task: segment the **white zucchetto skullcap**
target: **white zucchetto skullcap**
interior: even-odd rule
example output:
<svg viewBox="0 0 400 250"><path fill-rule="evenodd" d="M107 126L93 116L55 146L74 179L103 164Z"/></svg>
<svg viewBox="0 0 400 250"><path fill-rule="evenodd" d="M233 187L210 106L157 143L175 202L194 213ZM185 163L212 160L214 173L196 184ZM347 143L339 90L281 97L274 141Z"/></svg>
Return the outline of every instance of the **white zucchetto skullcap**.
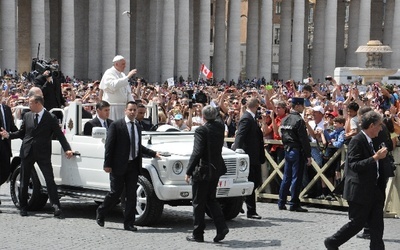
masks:
<svg viewBox="0 0 400 250"><path fill-rule="evenodd" d="M124 57L120 55L118 55L114 57L112 62L114 63L124 59Z"/></svg>

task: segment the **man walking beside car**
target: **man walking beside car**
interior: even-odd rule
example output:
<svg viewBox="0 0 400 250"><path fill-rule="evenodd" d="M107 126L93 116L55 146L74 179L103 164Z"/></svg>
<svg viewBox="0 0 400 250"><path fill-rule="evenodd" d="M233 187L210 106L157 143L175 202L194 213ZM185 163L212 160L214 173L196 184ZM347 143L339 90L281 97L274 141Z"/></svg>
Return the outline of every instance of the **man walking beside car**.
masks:
<svg viewBox="0 0 400 250"><path fill-rule="evenodd" d="M20 216L27 216L28 202L28 187L31 174L35 162L37 163L45 179L47 189L51 204L54 209L54 217L64 218L61 209L57 189L55 182L51 160L51 147L53 135L58 139L64 151L67 158L71 158L73 154L70 146L61 130L56 116L48 112L44 107L44 101L43 96L34 95L29 98L29 107L31 111L24 115L21 127L18 131L9 133L5 130L1 132L3 137L12 139L19 138L23 139L20 152L21 162L21 184L19 198Z"/></svg>
<svg viewBox="0 0 400 250"><path fill-rule="evenodd" d="M380 187L386 182L385 167L381 165L382 161L386 156L388 152L387 147L383 146L378 150L374 149L373 139L377 137L382 128L382 119L381 115L374 111L370 111L361 116L361 131L352 138L348 146L347 157L345 167L345 180L343 198L347 200L349 205L348 213L350 221L346 224L330 237L326 238L324 244L328 250L339 249L338 247L346 242L355 235L368 223L370 231L370 249L385 249L383 239L384 224L383 215L383 211L385 196L385 190Z"/></svg>
<svg viewBox="0 0 400 250"><path fill-rule="evenodd" d="M213 242L218 242L224 239L229 230L227 226L220 206L216 198L216 190L219 179L227 170L222 157L222 149L224 142L224 133L225 129L223 121L217 118L218 110L209 105L202 109L202 116L206 123L195 130L193 151L189 161L185 179L188 184L192 178L193 207L194 227L192 235L185 238L189 241L204 242L205 216L205 210L208 208L212 216L215 225L218 230ZM199 170L201 166L208 167L206 178L202 178Z"/></svg>
<svg viewBox="0 0 400 250"><path fill-rule="evenodd" d="M130 231L138 231L134 225L136 210L136 195L138 176L142 167L142 155L145 154L154 157L161 157L158 153L141 145L141 127L136 125L135 119L137 112L137 105L134 101L130 101L126 104L125 111L125 117L114 121L109 127L105 144L105 148L104 171L110 174L110 191L105 198L103 203L98 207L96 215L96 221L99 226L104 227L105 222L105 217L109 211L117 204L120 199L122 192L125 187L126 197L126 201L124 217L124 229Z"/></svg>
<svg viewBox="0 0 400 250"><path fill-rule="evenodd" d="M261 164L265 162L265 158L263 136L262 132L255 118L255 115L259 106L259 102L257 98L250 98L247 103L247 108L246 110L240 119L238 127L236 134L234 145L233 145L236 150L240 149L244 150L245 153L249 155L250 164L249 175L248 180L254 183L254 188L251 195L246 197L245 201L247 206L247 217L253 219L261 219L261 216L257 215L256 208L255 189L261 185Z"/></svg>

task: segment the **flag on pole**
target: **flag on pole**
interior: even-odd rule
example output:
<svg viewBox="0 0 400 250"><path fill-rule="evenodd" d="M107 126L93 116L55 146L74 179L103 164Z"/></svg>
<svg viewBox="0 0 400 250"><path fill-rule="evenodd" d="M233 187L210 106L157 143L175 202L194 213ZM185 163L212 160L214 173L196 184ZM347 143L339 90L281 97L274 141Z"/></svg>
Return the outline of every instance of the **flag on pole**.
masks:
<svg viewBox="0 0 400 250"><path fill-rule="evenodd" d="M205 75L207 79L213 78L213 74L203 63L201 66L201 74L202 72L204 76Z"/></svg>

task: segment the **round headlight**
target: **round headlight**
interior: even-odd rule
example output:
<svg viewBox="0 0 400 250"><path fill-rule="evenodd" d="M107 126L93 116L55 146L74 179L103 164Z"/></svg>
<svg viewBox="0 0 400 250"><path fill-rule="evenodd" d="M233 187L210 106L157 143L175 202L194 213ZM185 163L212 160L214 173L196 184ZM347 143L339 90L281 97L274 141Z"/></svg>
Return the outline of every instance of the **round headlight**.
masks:
<svg viewBox="0 0 400 250"><path fill-rule="evenodd" d="M177 175L181 174L183 170L183 163L179 161L177 161L173 163L172 168L173 172Z"/></svg>
<svg viewBox="0 0 400 250"><path fill-rule="evenodd" d="M242 172L246 171L248 167L248 161L247 163L246 159L242 158L240 159L239 160L239 171Z"/></svg>

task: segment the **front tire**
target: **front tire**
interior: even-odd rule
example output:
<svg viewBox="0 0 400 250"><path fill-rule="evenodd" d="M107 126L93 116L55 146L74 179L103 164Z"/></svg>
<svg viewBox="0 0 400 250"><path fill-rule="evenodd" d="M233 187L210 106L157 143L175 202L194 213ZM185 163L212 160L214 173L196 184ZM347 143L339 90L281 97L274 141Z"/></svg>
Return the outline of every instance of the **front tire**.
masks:
<svg viewBox="0 0 400 250"><path fill-rule="evenodd" d="M29 182L28 189L28 202L27 209L31 211L39 210L43 208L47 203L48 195L42 192L41 185L37 173L33 168ZM16 207L20 209L19 195L20 187L21 168L19 164L14 171L11 178L10 185L10 194L13 202Z"/></svg>
<svg viewBox="0 0 400 250"><path fill-rule="evenodd" d="M136 216L135 225L143 226L147 226L153 224L159 220L162 214L164 205L162 201L158 199L154 191L154 188L151 182L144 176L140 175L138 179L137 190Z"/></svg>

